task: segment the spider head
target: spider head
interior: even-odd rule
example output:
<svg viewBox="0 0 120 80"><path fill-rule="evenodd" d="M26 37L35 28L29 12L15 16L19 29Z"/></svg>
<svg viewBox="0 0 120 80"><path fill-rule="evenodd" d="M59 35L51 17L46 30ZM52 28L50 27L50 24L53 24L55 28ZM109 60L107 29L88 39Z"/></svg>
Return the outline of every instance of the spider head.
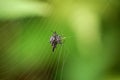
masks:
<svg viewBox="0 0 120 80"><path fill-rule="evenodd" d="M53 31L53 36L57 36L56 30L54 33Z"/></svg>

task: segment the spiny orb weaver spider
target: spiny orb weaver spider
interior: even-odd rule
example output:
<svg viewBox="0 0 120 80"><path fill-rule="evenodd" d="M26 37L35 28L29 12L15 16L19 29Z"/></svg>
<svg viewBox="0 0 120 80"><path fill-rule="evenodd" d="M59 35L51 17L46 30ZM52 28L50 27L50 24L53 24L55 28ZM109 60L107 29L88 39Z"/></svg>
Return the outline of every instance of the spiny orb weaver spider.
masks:
<svg viewBox="0 0 120 80"><path fill-rule="evenodd" d="M57 45L58 44L62 44L62 40L60 35L59 35L55 32L52 33L54 34L50 37L50 41L52 48L53 53L55 49Z"/></svg>

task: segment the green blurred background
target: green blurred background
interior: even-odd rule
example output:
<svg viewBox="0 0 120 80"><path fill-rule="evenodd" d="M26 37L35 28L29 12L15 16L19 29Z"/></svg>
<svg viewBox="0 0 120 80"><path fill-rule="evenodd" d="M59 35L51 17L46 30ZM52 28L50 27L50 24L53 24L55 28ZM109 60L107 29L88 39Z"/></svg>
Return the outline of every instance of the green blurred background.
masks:
<svg viewBox="0 0 120 80"><path fill-rule="evenodd" d="M0 0L0 80L120 80L120 0ZM65 38L62 45L58 45L54 53L52 52L52 48L49 42L50 37L52 34L54 30Z"/></svg>

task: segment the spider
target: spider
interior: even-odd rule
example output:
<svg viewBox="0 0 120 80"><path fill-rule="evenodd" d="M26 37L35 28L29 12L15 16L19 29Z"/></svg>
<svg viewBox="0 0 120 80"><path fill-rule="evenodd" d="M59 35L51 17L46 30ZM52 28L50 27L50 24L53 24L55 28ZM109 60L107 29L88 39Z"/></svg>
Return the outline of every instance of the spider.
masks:
<svg viewBox="0 0 120 80"><path fill-rule="evenodd" d="M62 41L60 34L59 36L56 32L53 32L53 34L50 38L50 43L52 47L52 48L53 53L55 49L57 45L58 44L62 44L61 40Z"/></svg>

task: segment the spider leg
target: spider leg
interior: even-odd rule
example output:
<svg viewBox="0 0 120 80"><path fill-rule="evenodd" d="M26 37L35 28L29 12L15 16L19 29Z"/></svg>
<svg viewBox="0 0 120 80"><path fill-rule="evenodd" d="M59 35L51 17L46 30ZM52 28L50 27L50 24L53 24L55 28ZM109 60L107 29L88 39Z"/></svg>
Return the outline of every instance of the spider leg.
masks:
<svg viewBox="0 0 120 80"><path fill-rule="evenodd" d="M55 48L54 46L52 50L54 53Z"/></svg>

